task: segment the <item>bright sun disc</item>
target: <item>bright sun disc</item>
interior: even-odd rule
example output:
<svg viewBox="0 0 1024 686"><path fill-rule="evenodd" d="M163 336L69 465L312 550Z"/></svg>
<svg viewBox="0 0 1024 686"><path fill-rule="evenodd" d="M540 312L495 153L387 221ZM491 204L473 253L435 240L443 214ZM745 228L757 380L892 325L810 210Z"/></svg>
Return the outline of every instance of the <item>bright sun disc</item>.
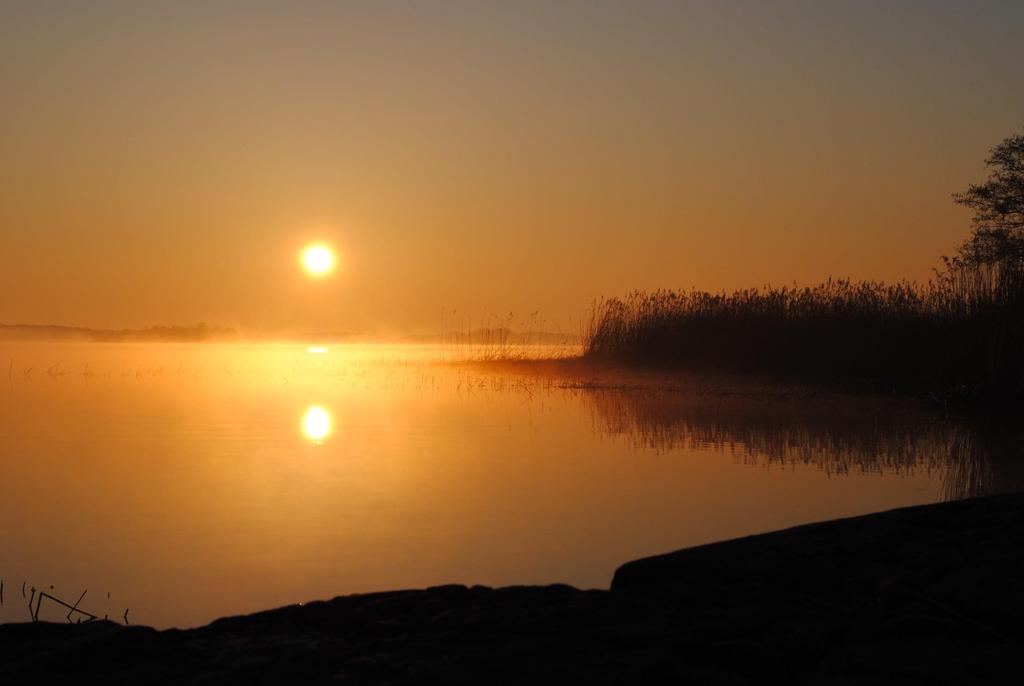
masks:
<svg viewBox="0 0 1024 686"><path fill-rule="evenodd" d="M317 277L322 277L327 275L334 270L336 262L336 257L332 249L324 243L315 243L305 247L301 254L301 263L306 272L312 276Z"/></svg>
<svg viewBox="0 0 1024 686"><path fill-rule="evenodd" d="M326 439L330 434L332 430L332 419L330 413L323 407L314 405L307 409L302 419L302 430L304 435L310 440L314 442L319 443Z"/></svg>

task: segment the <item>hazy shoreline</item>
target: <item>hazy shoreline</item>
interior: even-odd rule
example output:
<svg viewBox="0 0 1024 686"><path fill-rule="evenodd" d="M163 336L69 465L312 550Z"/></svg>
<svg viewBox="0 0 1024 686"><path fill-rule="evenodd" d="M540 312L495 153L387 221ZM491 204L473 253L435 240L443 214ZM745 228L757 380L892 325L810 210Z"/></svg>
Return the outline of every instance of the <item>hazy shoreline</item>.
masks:
<svg viewBox="0 0 1024 686"><path fill-rule="evenodd" d="M138 329L97 329L86 327L51 325L0 324L0 342L61 342L65 341L102 343L107 342L235 342L240 340L240 335L234 329L200 324L193 326L154 326Z"/></svg>
<svg viewBox="0 0 1024 686"><path fill-rule="evenodd" d="M349 331L277 332L255 332L201 323L194 325L156 325L139 328L98 328L49 324L0 324L0 342L50 342L73 341L102 343L113 342L204 342L274 343L278 342L352 344L437 344L449 347L489 347L497 349L537 346L568 346L581 344L581 336L550 331L534 330L523 331L504 328L485 328L433 334L406 334L384 337Z"/></svg>

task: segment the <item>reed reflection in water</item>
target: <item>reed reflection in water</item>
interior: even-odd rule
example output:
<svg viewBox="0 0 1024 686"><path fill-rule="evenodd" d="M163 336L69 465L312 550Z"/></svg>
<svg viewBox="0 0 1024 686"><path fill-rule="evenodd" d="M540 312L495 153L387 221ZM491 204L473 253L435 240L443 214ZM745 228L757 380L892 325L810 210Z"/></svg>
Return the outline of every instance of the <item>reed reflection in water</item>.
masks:
<svg viewBox="0 0 1024 686"><path fill-rule="evenodd" d="M907 402L836 396L788 398L780 395L722 394L646 388L606 388L582 386L578 392L592 411L597 433L620 437L636 448L666 452L681 449L716 449L728 452L744 462L767 465L811 465L830 475L846 475L853 472L904 475L923 469L940 472L946 500L1024 490L1024 463L1020 462L1024 433L1011 422L954 418L926 412Z"/></svg>

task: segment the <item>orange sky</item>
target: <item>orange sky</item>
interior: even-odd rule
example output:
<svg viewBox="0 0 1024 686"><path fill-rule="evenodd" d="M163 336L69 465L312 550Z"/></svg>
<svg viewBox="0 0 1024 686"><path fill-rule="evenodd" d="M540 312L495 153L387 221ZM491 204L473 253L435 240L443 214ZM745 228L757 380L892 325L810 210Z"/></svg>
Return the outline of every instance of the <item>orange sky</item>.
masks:
<svg viewBox="0 0 1024 686"><path fill-rule="evenodd" d="M727 288L843 276L923 279L967 232L968 214L951 203L949 194L982 177L986 150L1024 125L1024 91L1019 89L1024 6L1011 2L687 3L281 3L11 2L0 7L0 322L118 327L206 322L264 331L354 330L367 333L434 332L453 309L477 323L493 314L540 312L548 327L574 330L591 299L641 287ZM298 250L311 240L331 240L341 252L339 269L329 279L309 280L298 270Z"/></svg>

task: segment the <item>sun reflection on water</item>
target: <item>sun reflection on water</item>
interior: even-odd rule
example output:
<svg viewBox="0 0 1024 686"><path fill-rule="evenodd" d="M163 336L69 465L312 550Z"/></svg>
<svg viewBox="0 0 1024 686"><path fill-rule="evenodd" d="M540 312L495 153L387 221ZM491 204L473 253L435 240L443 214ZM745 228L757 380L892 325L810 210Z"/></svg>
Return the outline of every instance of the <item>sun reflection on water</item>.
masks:
<svg viewBox="0 0 1024 686"><path fill-rule="evenodd" d="M332 431L333 420L329 411L323 407L318 405L313 405L308 408L304 414L302 420L302 432L306 438L315 443L320 444L329 437Z"/></svg>

